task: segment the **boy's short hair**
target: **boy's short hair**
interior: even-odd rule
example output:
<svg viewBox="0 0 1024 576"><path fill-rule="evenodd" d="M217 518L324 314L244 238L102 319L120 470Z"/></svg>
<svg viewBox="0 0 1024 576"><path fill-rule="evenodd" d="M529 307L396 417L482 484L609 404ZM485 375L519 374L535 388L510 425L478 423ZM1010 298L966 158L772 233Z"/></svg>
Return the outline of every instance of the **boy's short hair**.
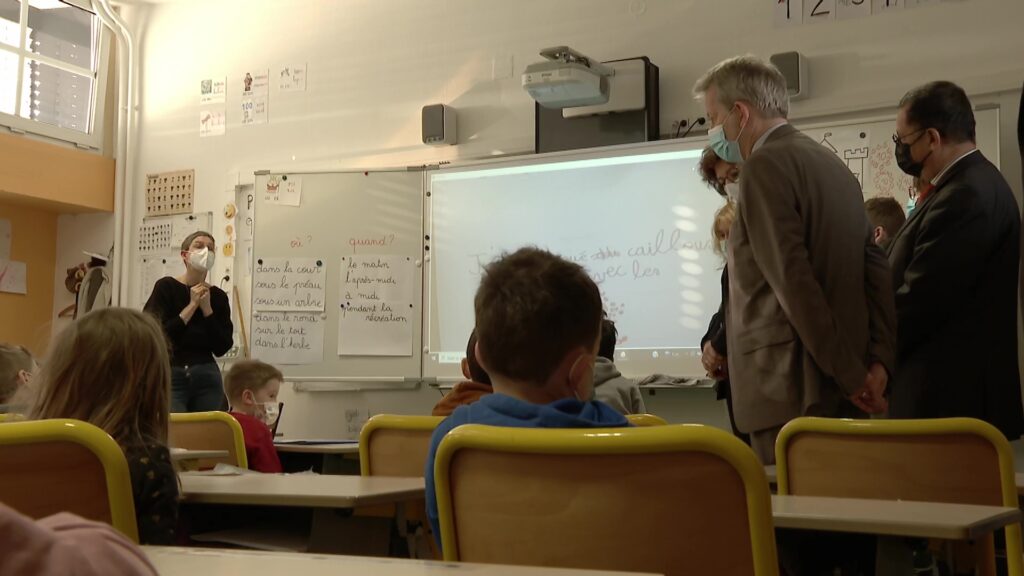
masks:
<svg viewBox="0 0 1024 576"><path fill-rule="evenodd" d="M580 346L590 351L597 341L602 315L602 303L599 289L582 267L541 249L529 247L502 256L485 267L475 299L476 330L483 363L493 379L496 374L513 380L544 384L570 350Z"/></svg>
<svg viewBox="0 0 1024 576"><path fill-rule="evenodd" d="M183 241L181 247L181 251L185 252L189 251L192 243L196 238L201 237L207 237L211 239L216 246L216 241L212 234L208 232L200 230L192 233L187 236Z"/></svg>
<svg viewBox="0 0 1024 576"><path fill-rule="evenodd" d="M614 354L618 337L618 333L614 321L604 317L601 326L601 336L598 353L598 356L614 361Z"/></svg>
<svg viewBox="0 0 1024 576"><path fill-rule="evenodd" d="M23 346L4 343L0 343L0 404L6 404L17 390L17 381L19 372L23 370L30 373L33 369L33 358L30 352Z"/></svg>
<svg viewBox="0 0 1024 576"><path fill-rule="evenodd" d="M225 393L230 403L239 400L246 389L256 392L263 388L270 381L275 379L284 381L282 371L271 365L257 360L243 360L234 363L224 379Z"/></svg>
<svg viewBox="0 0 1024 576"><path fill-rule="evenodd" d="M491 381L490 377L480 364L476 356L475 350L477 343L477 338L476 329L474 328L470 335L467 345L466 354L467 363L470 377L472 381L482 384L490 385Z"/></svg>
<svg viewBox="0 0 1024 576"><path fill-rule="evenodd" d="M881 226L885 231L886 235L891 238L895 235L905 222L906 217L900 204L894 197L874 197L869 199L865 203L865 208L869 221L873 227Z"/></svg>

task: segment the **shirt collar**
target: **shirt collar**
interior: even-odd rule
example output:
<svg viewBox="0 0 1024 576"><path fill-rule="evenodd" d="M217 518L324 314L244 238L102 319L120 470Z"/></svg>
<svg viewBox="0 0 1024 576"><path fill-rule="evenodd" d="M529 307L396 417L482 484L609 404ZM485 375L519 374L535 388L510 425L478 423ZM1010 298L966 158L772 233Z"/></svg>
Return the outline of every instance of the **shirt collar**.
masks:
<svg viewBox="0 0 1024 576"><path fill-rule="evenodd" d="M775 131L782 126L786 125L785 121L766 130L754 144L752 148L751 153L756 152L765 142L770 135Z"/></svg>
<svg viewBox="0 0 1024 576"><path fill-rule="evenodd" d="M942 180L949 170L959 162L966 157L971 154L978 151L978 149L974 148L954 160L950 163L929 182L934 186L937 186Z"/></svg>

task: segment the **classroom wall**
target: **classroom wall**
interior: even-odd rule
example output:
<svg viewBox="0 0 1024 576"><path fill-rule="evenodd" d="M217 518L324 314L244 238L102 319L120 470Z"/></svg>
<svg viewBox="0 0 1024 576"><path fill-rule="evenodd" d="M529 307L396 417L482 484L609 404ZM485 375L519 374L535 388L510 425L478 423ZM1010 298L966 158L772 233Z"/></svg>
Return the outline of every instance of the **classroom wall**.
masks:
<svg viewBox="0 0 1024 576"><path fill-rule="evenodd" d="M27 269L27 295L0 293L0 342L10 342L26 346L38 357L46 353L50 338L50 327L54 288L53 283L56 250L57 214L40 208L0 201L0 219L11 220L11 260L26 262Z"/></svg>
<svg viewBox="0 0 1024 576"><path fill-rule="evenodd" d="M1003 170L1020 197L1020 159L1010 147L1024 65L1023 3L1018 0L969 0L940 3L883 16L783 29L773 28L772 3L759 0L700 1L690 0L433 0L315 0L266 2L211 0L125 7L123 12L136 33L141 52L140 152L132 181L136 190L136 215L143 211L142 189L146 172L196 168L196 210L220 211L233 197L233 184L251 182L253 170L335 169L409 165L532 151L533 143L533 102L520 86L519 75L543 47L566 44L600 60L646 55L661 68L661 133L670 133L674 119L698 117L703 109L689 94L694 80L716 61L740 53L768 54L796 49L808 57L811 98L792 104L794 118L825 118L893 110L900 96L915 85L941 77L957 81L978 101L1002 103ZM410 392L294 393L288 416L337 430L339 411L350 405L373 411L422 412L437 400L436 390ZM208 76L228 76L226 136L198 138L199 79ZM420 144L420 106L441 101L458 109L459 146L435 148ZM241 126L240 87L244 71L270 69L271 81L268 125ZM280 93L272 80L281 66L308 63L308 90L300 93Z"/></svg>

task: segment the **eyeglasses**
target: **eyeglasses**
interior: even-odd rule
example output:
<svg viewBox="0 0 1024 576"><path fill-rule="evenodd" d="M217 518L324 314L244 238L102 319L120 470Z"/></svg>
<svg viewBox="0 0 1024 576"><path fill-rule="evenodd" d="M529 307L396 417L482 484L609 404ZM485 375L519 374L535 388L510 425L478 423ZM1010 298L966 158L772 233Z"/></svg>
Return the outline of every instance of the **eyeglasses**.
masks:
<svg viewBox="0 0 1024 576"><path fill-rule="evenodd" d="M921 134L911 142L907 143L906 144L911 146L917 142L923 135L927 128L921 128L911 133L901 137L897 132L892 135L892 139L895 144L904 144L903 139L919 134Z"/></svg>

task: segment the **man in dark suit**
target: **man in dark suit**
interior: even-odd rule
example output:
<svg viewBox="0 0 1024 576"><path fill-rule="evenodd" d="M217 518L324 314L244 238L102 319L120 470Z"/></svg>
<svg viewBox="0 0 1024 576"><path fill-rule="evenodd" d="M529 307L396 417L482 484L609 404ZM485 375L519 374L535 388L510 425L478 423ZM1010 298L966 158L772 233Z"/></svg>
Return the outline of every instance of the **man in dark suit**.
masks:
<svg viewBox="0 0 1024 576"><path fill-rule="evenodd" d="M737 57L718 64L696 83L694 93L703 98L710 123L710 146L726 162L744 162L736 201L738 214L729 235L729 301L726 313L728 360L736 422L739 430L750 433L752 448L766 465L775 462L774 444L781 426L797 416L860 416L885 410L884 392L895 355L895 316L889 267L884 254L872 241L871 227L866 218L860 186L848 167L827 149L787 124L788 98L785 79L775 67L755 57Z"/></svg>
<svg viewBox="0 0 1024 576"><path fill-rule="evenodd" d="M1017 356L1017 300L1021 218L1013 192L997 168L975 146L975 121L971 104L964 91L952 82L929 83L907 93L901 101L894 138L898 165L907 173L931 184L919 197L915 209L890 246L889 259L892 266L898 319L898 368L891 385L890 417L915 418L966 416L982 419L996 426L1011 440L1019 438L1024 424Z"/></svg>

